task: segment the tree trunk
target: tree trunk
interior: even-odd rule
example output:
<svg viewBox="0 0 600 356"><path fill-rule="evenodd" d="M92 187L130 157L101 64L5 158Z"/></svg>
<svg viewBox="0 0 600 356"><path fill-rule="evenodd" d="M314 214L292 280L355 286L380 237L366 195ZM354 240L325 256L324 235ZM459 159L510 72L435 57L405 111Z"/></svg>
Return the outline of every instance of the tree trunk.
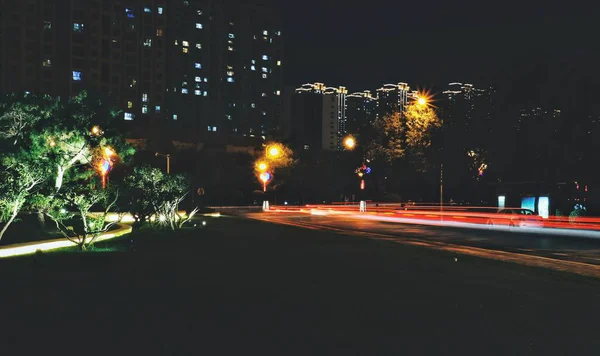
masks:
<svg viewBox="0 0 600 356"><path fill-rule="evenodd" d="M55 182L55 187L56 191L59 191L61 188L63 183L63 179L65 171L62 166L58 166L56 179Z"/></svg>
<svg viewBox="0 0 600 356"><path fill-rule="evenodd" d="M37 218L39 225L39 226L41 230L45 230L46 227L45 222L45 214L41 212L37 212Z"/></svg>
<svg viewBox="0 0 600 356"><path fill-rule="evenodd" d="M15 219L19 211L19 206L21 205L18 199L14 203L13 212L11 216L4 226L0 232L0 240L1 240L4 234Z"/></svg>

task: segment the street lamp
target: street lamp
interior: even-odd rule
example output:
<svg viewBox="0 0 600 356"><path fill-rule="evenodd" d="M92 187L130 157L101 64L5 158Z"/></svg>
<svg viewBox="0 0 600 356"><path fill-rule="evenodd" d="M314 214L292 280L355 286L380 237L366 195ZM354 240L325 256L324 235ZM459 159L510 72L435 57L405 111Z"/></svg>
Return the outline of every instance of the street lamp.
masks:
<svg viewBox="0 0 600 356"><path fill-rule="evenodd" d="M170 174L170 154L162 154L158 152L156 152L155 155L156 156L166 157L167 171L166 169L167 174Z"/></svg>
<svg viewBox="0 0 600 356"><path fill-rule="evenodd" d="M422 96L420 96L417 101L418 105L423 106L427 105L428 102L426 98Z"/></svg>
<svg viewBox="0 0 600 356"><path fill-rule="evenodd" d="M348 136L344 139L343 143L346 149L351 150L355 148L356 144L356 140L352 136Z"/></svg>
<svg viewBox="0 0 600 356"><path fill-rule="evenodd" d="M264 172L267 171L268 167L268 164L266 162L262 162L257 163L257 167L260 172Z"/></svg>
<svg viewBox="0 0 600 356"><path fill-rule="evenodd" d="M114 150L109 147L105 147L102 151L103 156L99 163L97 168L102 178L102 188L105 190L109 171L112 169L112 162L111 158L116 154Z"/></svg>
<svg viewBox="0 0 600 356"><path fill-rule="evenodd" d="M277 147L273 146L269 148L267 152L268 152L268 155L272 158L277 158L281 153L280 149Z"/></svg>
<svg viewBox="0 0 600 356"><path fill-rule="evenodd" d="M270 173L268 172L262 172L259 177L260 179L263 183L263 192L266 192L266 184L270 181L272 177Z"/></svg>

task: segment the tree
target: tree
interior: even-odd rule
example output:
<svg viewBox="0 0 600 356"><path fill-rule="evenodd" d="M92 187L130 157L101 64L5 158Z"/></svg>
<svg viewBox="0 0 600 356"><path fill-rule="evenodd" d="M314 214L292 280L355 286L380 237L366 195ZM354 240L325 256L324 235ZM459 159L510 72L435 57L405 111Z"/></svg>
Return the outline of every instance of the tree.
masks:
<svg viewBox="0 0 600 356"><path fill-rule="evenodd" d="M383 159L389 163L405 157L409 153L416 156L422 156L425 149L431 147L431 135L432 129L441 127L439 119L434 109L427 105L420 105L416 103L410 103L403 112L395 112L376 119L373 124L373 135L367 147L367 158L373 160L378 158Z"/></svg>
<svg viewBox="0 0 600 356"><path fill-rule="evenodd" d="M0 171L0 222L5 223L0 232L0 241L9 227L16 219L27 198L32 192L45 178L42 169L36 164L29 162L20 162L11 156L4 159L4 169Z"/></svg>
<svg viewBox="0 0 600 356"><path fill-rule="evenodd" d="M135 167L132 174L127 177L124 182L125 194L128 210L132 215L136 221L136 225L138 226L145 222L150 221L152 216L154 216L154 222L159 226L167 226L172 229L180 228L194 216L199 209L194 208L187 218L183 218L178 214L179 206L189 192L189 184L187 178L182 175L168 175L163 173L160 169L146 166Z"/></svg>
<svg viewBox="0 0 600 356"><path fill-rule="evenodd" d="M16 145L25 139L26 135L39 121L49 119L57 106L57 102L47 95L19 94L12 93L6 96L0 103L0 139L7 139L12 141L12 145Z"/></svg>
<svg viewBox="0 0 600 356"><path fill-rule="evenodd" d="M119 195L118 189L101 189L91 180L85 182L78 182L68 185L58 194L52 200L51 206L47 206L46 215L54 221L58 230L62 233L64 237L76 244L82 250L87 250L103 232L109 231L112 226L119 221L106 222L107 215L115 208ZM101 212L91 213L91 208L101 209ZM67 222L72 222L73 226L67 226Z"/></svg>

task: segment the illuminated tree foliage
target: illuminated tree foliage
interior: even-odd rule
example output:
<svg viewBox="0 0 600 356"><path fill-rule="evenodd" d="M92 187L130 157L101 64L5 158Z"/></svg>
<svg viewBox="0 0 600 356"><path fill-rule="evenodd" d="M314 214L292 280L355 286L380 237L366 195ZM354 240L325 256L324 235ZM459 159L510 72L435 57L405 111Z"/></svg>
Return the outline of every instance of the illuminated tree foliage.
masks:
<svg viewBox="0 0 600 356"><path fill-rule="evenodd" d="M100 234L109 230L119 219L111 222L107 222L107 217L110 212L118 212L116 205L119 195L119 191L111 188L102 189L90 179L88 182L79 182L65 186L63 190L52 199L52 204L45 210L45 214L54 221L58 230L68 239L74 243L82 250L87 250L96 240ZM92 209L97 211L93 214L91 214Z"/></svg>
<svg viewBox="0 0 600 356"><path fill-rule="evenodd" d="M48 216L57 222L65 221L65 217L55 212L76 208L82 221L82 237L81 246L88 246L89 236L97 232L88 221L87 214L81 215L81 211L86 211L104 201L92 189L94 178L93 163L98 152L109 146L116 151L121 159L130 157L134 152L132 148L124 142L114 127L115 112L105 105L97 98L90 97L85 91L66 102L60 102L48 96L37 96L32 94L8 95L0 99L0 171L2 175L0 183L0 219L4 224L1 231L0 238L23 207L38 212L39 216ZM108 128L102 131L99 127Z"/></svg>
<svg viewBox="0 0 600 356"><path fill-rule="evenodd" d="M178 213L180 204L189 193L189 183L186 177L182 175L170 175L163 173L159 168L142 166L134 168L133 173L126 177L124 182L125 194L127 205L127 209L136 221L135 225L138 226L153 219L154 224L163 227L168 227L174 230L182 227L185 223L189 222L199 209L194 208L187 218L181 217Z"/></svg>
<svg viewBox="0 0 600 356"><path fill-rule="evenodd" d="M440 121L432 107L425 105L419 105L415 103L407 106L405 112L394 112L390 114L376 119L373 125L373 132L372 139L367 146L367 158L372 160L375 159L383 159L389 163L404 157L409 153L416 156L421 156L426 148L431 147L431 135L432 129L437 128L441 126Z"/></svg>
<svg viewBox="0 0 600 356"><path fill-rule="evenodd" d="M0 172L0 223L3 223L0 233L0 241L10 225L14 222L27 199L38 185L44 181L44 176L42 168L33 162L20 162L13 156L3 159L3 168Z"/></svg>

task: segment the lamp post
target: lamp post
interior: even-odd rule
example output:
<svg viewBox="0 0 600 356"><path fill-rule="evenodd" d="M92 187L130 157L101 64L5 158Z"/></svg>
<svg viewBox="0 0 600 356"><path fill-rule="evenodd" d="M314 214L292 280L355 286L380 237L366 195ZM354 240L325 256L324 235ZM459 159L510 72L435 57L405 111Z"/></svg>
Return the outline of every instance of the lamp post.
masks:
<svg viewBox="0 0 600 356"><path fill-rule="evenodd" d="M156 156L166 157L166 162L167 166L166 170L167 174L170 174L170 154L162 154L158 152L156 152L155 155Z"/></svg>
<svg viewBox="0 0 600 356"><path fill-rule="evenodd" d="M109 147L105 147L102 151L102 158L99 163L97 168L101 176L102 186L103 189L106 189L106 184L108 180L108 174L112 168L113 164L111 158L116 154L114 150Z"/></svg>

